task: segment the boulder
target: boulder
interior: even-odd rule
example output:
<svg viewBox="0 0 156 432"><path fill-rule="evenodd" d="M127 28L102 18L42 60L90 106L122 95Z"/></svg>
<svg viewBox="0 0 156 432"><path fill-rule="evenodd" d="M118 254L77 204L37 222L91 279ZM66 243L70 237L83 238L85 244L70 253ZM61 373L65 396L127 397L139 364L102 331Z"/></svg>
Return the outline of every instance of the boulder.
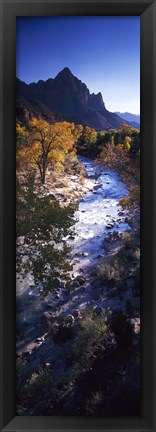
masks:
<svg viewBox="0 0 156 432"><path fill-rule="evenodd" d="M80 318L81 316L80 311L77 309L76 308L73 312L73 316L76 320L76 318Z"/></svg>
<svg viewBox="0 0 156 432"><path fill-rule="evenodd" d="M47 328L48 327L50 326L48 325L51 325L54 319L54 313L50 312L51 311L48 311L44 312L41 319L42 323L43 326Z"/></svg>
<svg viewBox="0 0 156 432"><path fill-rule="evenodd" d="M52 366L52 364L48 362L47 361L44 365L44 369L45 368L48 370L50 370Z"/></svg>
<svg viewBox="0 0 156 432"><path fill-rule="evenodd" d="M86 281L85 277L80 275L76 277L75 282L76 282L80 285L83 285Z"/></svg>
<svg viewBox="0 0 156 432"><path fill-rule="evenodd" d="M75 320L74 316L69 314L65 319L65 323L71 325L73 325Z"/></svg>
<svg viewBox="0 0 156 432"><path fill-rule="evenodd" d="M99 184L94 186L94 190L98 190L101 186L102 188L102 184Z"/></svg>
<svg viewBox="0 0 156 432"><path fill-rule="evenodd" d="M36 340L37 343L42 342L42 338L40 337L39 336Z"/></svg>
<svg viewBox="0 0 156 432"><path fill-rule="evenodd" d="M47 195L48 197L48 198L52 199L56 199L54 194L51 193Z"/></svg>
<svg viewBox="0 0 156 432"><path fill-rule="evenodd" d="M80 286L79 282L75 279L71 282L71 287L74 288L78 288Z"/></svg>
<svg viewBox="0 0 156 432"><path fill-rule="evenodd" d="M113 228L115 225L114 223L110 223L106 225L106 228L109 229Z"/></svg>
<svg viewBox="0 0 156 432"><path fill-rule="evenodd" d="M83 255L85 257L86 257L90 254L88 252L84 252Z"/></svg>

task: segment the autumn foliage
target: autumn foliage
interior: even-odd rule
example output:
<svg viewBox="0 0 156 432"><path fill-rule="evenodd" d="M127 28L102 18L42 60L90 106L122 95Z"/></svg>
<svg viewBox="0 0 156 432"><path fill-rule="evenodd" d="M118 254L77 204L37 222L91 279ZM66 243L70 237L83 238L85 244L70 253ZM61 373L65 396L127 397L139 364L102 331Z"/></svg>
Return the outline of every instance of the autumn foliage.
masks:
<svg viewBox="0 0 156 432"><path fill-rule="evenodd" d="M17 167L22 166L30 168L30 169L36 167L38 168L40 175L41 183L44 184L47 169L51 166L51 167L55 166L55 170L61 170L66 154L70 153L75 151L73 146L75 141L74 132L73 134L74 126L72 123L64 122L59 122L54 124L50 124L46 121L41 119L33 118L28 124L28 129L17 124Z"/></svg>

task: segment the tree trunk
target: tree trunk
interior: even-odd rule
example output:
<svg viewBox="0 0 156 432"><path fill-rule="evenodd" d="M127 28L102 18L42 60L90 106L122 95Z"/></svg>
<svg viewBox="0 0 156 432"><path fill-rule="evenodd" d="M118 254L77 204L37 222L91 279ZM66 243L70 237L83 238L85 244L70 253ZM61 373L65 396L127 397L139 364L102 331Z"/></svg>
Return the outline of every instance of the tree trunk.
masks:
<svg viewBox="0 0 156 432"><path fill-rule="evenodd" d="M42 172L41 181L41 183L44 184L45 182L45 174L44 176Z"/></svg>
<svg viewBox="0 0 156 432"><path fill-rule="evenodd" d="M37 162L38 167L40 172L40 176L41 182L43 185L45 182L46 169L47 169L46 163L39 164L41 163Z"/></svg>
<svg viewBox="0 0 156 432"><path fill-rule="evenodd" d="M45 182L46 166L45 168L44 164L42 168L41 181L43 185Z"/></svg>

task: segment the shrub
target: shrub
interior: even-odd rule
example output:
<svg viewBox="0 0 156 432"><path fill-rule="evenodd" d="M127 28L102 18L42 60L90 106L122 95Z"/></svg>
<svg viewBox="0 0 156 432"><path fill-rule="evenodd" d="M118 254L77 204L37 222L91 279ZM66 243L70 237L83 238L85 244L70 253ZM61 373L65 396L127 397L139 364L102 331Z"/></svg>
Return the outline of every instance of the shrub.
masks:
<svg viewBox="0 0 156 432"><path fill-rule="evenodd" d="M118 281L124 277L124 268L120 260L119 261L119 257L116 256L114 259L112 259L110 263L103 263L97 266L97 268L98 276L104 281L108 283L112 283Z"/></svg>
<svg viewBox="0 0 156 432"><path fill-rule="evenodd" d="M129 266L133 267L133 269L137 267L135 266L138 266L140 262L140 239L138 235L138 233L136 233L133 236L126 232L122 235L123 245L123 246L118 253L118 256L119 258L122 262L126 270L127 267L127 276L128 274L130 269Z"/></svg>
<svg viewBox="0 0 156 432"><path fill-rule="evenodd" d="M39 372L33 372L31 376L27 381L24 386L22 386L20 391L18 392L17 399L19 406L24 403L24 405L27 409L29 413L32 413L26 415L46 415L46 411L50 409L51 412L57 397L57 390L55 384L54 385L53 373L50 367L46 368L47 367L41 367Z"/></svg>
<svg viewBox="0 0 156 432"><path fill-rule="evenodd" d="M134 251L135 256L138 261L140 260L140 248L136 248L135 253Z"/></svg>
<svg viewBox="0 0 156 432"><path fill-rule="evenodd" d="M121 198L119 201L120 205L124 208L123 209L127 208L130 209L138 208L140 205L140 186L136 185L135 186L131 186L129 189L129 194L127 198Z"/></svg>
<svg viewBox="0 0 156 432"><path fill-rule="evenodd" d="M71 174L82 174L80 175L84 176L86 175L86 171L83 165L80 164L76 156L77 155L71 156L69 153L66 157L63 166L64 164L64 172L70 175Z"/></svg>
<svg viewBox="0 0 156 432"><path fill-rule="evenodd" d="M129 232L124 232L122 235L122 239L124 243L125 248L126 247L130 245L132 240L131 236Z"/></svg>
<svg viewBox="0 0 156 432"><path fill-rule="evenodd" d="M91 394L88 400L87 399L86 408L86 414L89 415L94 415L98 412L97 411L101 406L103 402L103 394L102 392L97 390L97 391L91 393Z"/></svg>
<svg viewBox="0 0 156 432"><path fill-rule="evenodd" d="M112 330L114 334L118 347L119 348L124 350L125 349L126 350L132 346L133 338L133 329L134 327L127 315L121 311L119 312L117 312L112 315L110 321L110 327Z"/></svg>
<svg viewBox="0 0 156 432"><path fill-rule="evenodd" d="M85 313L83 318L80 322L76 337L75 338L73 346L73 358L75 363L75 373L79 375L79 374L91 369L96 358L104 355L105 350L109 340L110 340L110 334L107 325L107 320L106 315L104 310L99 317L94 311L89 311Z"/></svg>
<svg viewBox="0 0 156 432"><path fill-rule="evenodd" d="M54 342L58 343L59 344L65 343L67 340L71 338L72 334L72 325L69 323L62 322L64 323L60 323L60 324L56 330L54 328L53 333L53 338Z"/></svg>
<svg viewBox="0 0 156 432"><path fill-rule="evenodd" d="M125 209L127 204L127 202L126 198L120 198L119 200L119 204L120 204L122 208L123 206L123 209Z"/></svg>

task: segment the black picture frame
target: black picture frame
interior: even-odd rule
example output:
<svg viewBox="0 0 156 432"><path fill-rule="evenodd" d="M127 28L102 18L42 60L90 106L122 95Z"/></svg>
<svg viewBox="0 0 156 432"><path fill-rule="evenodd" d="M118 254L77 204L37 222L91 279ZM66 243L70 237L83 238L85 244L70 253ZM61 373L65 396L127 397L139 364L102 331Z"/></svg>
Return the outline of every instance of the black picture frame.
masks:
<svg viewBox="0 0 156 432"><path fill-rule="evenodd" d="M95 1L88 0L82 1L41 1L35 0L31 1L1 0L1 27L2 31L1 40L1 113L1 167L0 171L1 179L1 238L0 248L1 256L1 334L1 430L6 432L21 431L73 431L77 432L102 431L144 431L149 432L156 431L155 410L156 405L155 358L156 339L155 334L156 325L155 321L156 311L155 292L156 272L155 268L156 248L155 222L156 210L156 149L156 91L155 81L156 73L156 0L151 1L147 0L123 0ZM17 417L15 409L15 318L16 314L15 307L15 75L15 38L16 16L22 16L45 15L139 15L141 22L141 169L141 317L141 383L142 405L141 416L132 418L74 417Z"/></svg>

